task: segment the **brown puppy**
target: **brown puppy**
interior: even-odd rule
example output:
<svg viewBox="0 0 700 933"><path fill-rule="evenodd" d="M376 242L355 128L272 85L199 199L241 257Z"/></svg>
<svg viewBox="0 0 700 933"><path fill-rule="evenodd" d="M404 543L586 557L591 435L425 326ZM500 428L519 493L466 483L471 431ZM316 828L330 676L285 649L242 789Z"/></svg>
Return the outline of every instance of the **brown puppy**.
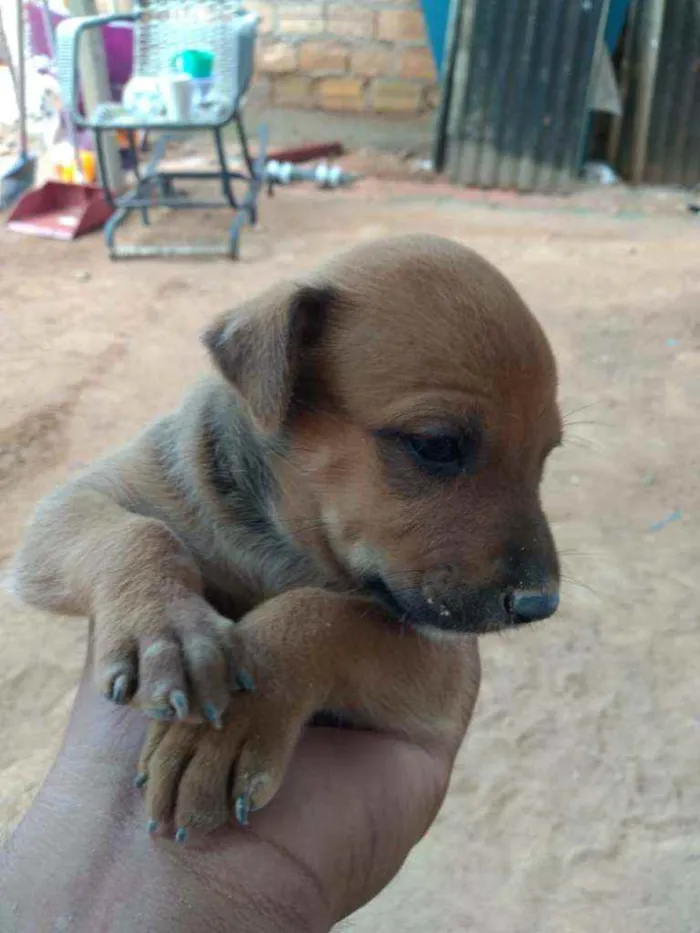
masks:
<svg viewBox="0 0 700 933"><path fill-rule="evenodd" d="M331 709L375 728L397 730L421 742L461 733L473 709L474 635L549 617L558 605L558 560L538 494L545 459L561 437L554 357L538 324L504 277L472 251L437 237L411 236L359 246L301 282L280 285L216 322L204 339L221 373L125 449L100 463L39 506L15 565L16 589L29 602L55 612L89 615L94 619L99 685L115 702L132 702L162 722L151 728L141 763L151 819L209 829L267 803L275 793L303 725L317 712Z"/></svg>

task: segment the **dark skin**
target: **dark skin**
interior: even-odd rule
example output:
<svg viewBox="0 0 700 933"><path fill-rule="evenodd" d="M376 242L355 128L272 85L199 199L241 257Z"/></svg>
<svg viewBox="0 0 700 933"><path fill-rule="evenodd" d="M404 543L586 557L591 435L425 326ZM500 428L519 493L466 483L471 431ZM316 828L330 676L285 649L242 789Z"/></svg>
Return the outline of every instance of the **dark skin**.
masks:
<svg viewBox="0 0 700 933"><path fill-rule="evenodd" d="M5 933L96 933L236 931L240 933L283 933L329 931L333 924L369 901L394 877L410 851L433 822L445 795L457 745L422 747L398 737L355 731L313 728L304 736L280 793L268 807L252 816L249 829L226 828L202 841L179 845L168 839L150 837L146 831L142 801L132 782L146 723L138 714L111 706L94 691L89 657L62 748L41 792L0 856L0 928ZM474 646L473 702L478 692L479 660Z"/></svg>

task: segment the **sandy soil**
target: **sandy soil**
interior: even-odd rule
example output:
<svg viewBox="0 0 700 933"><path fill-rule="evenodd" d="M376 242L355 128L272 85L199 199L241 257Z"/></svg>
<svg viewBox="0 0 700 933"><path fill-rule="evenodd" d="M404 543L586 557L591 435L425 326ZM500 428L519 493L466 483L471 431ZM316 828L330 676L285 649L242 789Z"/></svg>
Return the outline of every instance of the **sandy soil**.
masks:
<svg viewBox="0 0 700 933"><path fill-rule="evenodd" d="M390 889L346 925L356 933L477 931L481 933L697 933L700 914L700 638L698 620L700 396L700 229L672 197L598 195L562 201L457 197L448 188L366 182L353 193L283 192L264 209L264 227L243 241L243 262L109 263L98 236L70 245L24 239L0 229L0 562L8 559L33 502L87 461L128 438L148 419L172 406L206 361L195 336L210 316L274 279L310 267L350 241L411 229L440 232L474 245L508 273L541 317L559 356L569 443L551 460L545 497L569 575L558 620L516 635L483 639L484 687L471 734L463 749L446 804L435 826ZM57 749L82 661L86 625L17 608L0 596L0 825L8 832L29 804ZM213 235L220 219L190 216L176 221L184 233Z"/></svg>

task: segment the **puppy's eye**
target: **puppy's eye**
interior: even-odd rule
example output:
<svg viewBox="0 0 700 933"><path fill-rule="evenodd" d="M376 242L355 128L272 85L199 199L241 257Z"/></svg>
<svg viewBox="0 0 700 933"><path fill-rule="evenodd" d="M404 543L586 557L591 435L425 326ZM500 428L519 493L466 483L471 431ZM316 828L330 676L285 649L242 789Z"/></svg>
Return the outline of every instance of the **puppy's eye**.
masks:
<svg viewBox="0 0 700 933"><path fill-rule="evenodd" d="M424 433L403 435L402 439L411 456L424 471L437 476L453 476L473 472L475 465L477 444L475 434L460 434Z"/></svg>

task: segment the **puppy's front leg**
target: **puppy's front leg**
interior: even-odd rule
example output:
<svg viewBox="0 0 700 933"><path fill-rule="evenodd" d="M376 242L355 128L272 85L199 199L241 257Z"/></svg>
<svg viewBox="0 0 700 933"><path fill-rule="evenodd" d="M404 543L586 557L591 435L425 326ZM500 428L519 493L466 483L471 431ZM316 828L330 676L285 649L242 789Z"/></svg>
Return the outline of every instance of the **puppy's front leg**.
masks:
<svg viewBox="0 0 700 933"><path fill-rule="evenodd" d="M302 729L315 712L326 709L343 710L370 727L399 733L421 744L444 743L455 749L471 716L479 685L479 662L475 638L468 636L440 643L398 626L380 609L363 599L346 597L315 589L296 589L268 601L244 617L239 624L246 666L254 675L257 691L234 696L224 730L217 733L207 726L155 726L148 737L140 766L143 781L147 781L147 806L153 823L174 822L182 839L190 828L211 830L234 816L245 823L249 811L262 807L277 793Z"/></svg>
<svg viewBox="0 0 700 933"><path fill-rule="evenodd" d="M148 462L144 457L130 473L124 466L96 470L59 491L41 504L28 528L13 568L15 590L27 602L52 612L91 616L95 624L96 675L99 688L116 703L132 702L155 718L166 719L204 715L217 726L229 700L233 678L230 668L238 641L234 624L216 613L203 597L199 569L182 540L162 521L135 513L121 504L136 493L129 477L148 475Z"/></svg>

